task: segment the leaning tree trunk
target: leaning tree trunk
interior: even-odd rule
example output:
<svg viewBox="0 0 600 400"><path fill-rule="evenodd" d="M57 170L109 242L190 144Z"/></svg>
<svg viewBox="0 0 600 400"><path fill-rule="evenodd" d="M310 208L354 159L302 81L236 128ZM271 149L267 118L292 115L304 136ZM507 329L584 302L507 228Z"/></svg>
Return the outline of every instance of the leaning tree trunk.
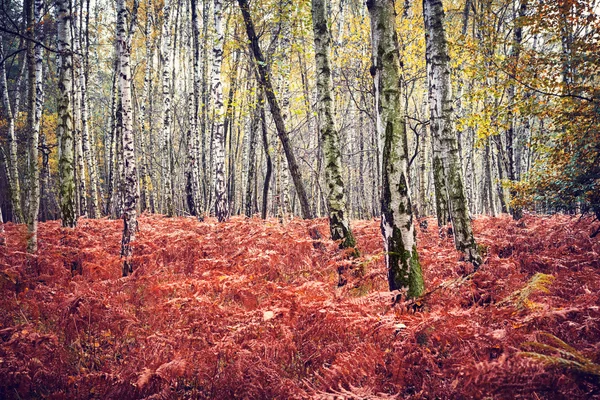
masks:
<svg viewBox="0 0 600 400"><path fill-rule="evenodd" d="M16 110L12 110L8 90L6 75L6 60L0 64L0 89L2 96L3 105L7 115L9 149L8 176L12 209L13 213L13 222L20 223L23 221L23 215L21 207L21 203L20 188L17 161L17 142L15 134L15 120ZM3 40L0 40L0 56L2 60L5 60L5 55L3 47Z"/></svg>
<svg viewBox="0 0 600 400"><path fill-rule="evenodd" d="M385 256L390 290L406 290L406 297L418 297L424 292L424 284L417 250L408 182L407 163L407 139L405 129L405 118L401 101L401 90L400 59L396 29L394 4L393 0L369 0L367 4L371 17L371 28L373 44L374 62L373 68L378 106L381 126L384 131L382 194L381 201L382 210L381 229L384 239Z"/></svg>
<svg viewBox="0 0 600 400"><path fill-rule="evenodd" d="M222 0L214 0L214 13L215 37L213 49L212 81L211 88L212 99L214 103L214 112L215 118L213 140L213 160L215 171L214 183L215 185L215 213L218 220L223 221L227 219L229 215L225 179L225 143L224 118L223 89L221 79L221 68L223 57L223 46L224 36L222 24Z"/></svg>
<svg viewBox="0 0 600 400"><path fill-rule="evenodd" d="M286 157L290 173L292 177L302 212L303 219L312 219L312 214L306 193L301 173L291 146L289 135L286 129L282 114L274 92L270 71L262 52L250 13L247 0L237 0L242 13L251 49L253 53L259 73L261 86L263 87L275 124L278 136L281 141Z"/></svg>
<svg viewBox="0 0 600 400"><path fill-rule="evenodd" d="M318 101L318 109L320 121L320 133L324 144L325 172L326 179L329 190L328 195L329 218L331 235L333 240L341 240L341 247L354 247L356 243L351 230L347 213L346 196L342 174L341 152L339 134L334 125L333 116L332 82L330 56L330 35L327 18L327 0L312 0L312 10L316 65Z"/></svg>
<svg viewBox="0 0 600 400"><path fill-rule="evenodd" d="M125 5L125 0L117 0L117 40L119 48L119 64L120 68L119 79L119 87L122 105L122 135L124 182L123 216L124 224L122 240L121 255L124 259L122 272L124 277L133 271L131 260L132 252L131 244L135 239L137 228L137 213L136 208L138 199L136 162L134 144L131 85L130 48L133 28L131 28L128 36L126 32L125 24L127 13L127 9Z"/></svg>
<svg viewBox="0 0 600 400"><path fill-rule="evenodd" d="M430 124L433 138L441 152L442 169L447 193L450 215L452 221L455 247L466 254L468 260L478 267L481 261L472 230L464 188L461 163L456 135L452 128L452 97L450 77L449 60L444 23L444 12L441 0L424 0L423 10L426 36L426 59L428 75L430 114Z"/></svg>
<svg viewBox="0 0 600 400"><path fill-rule="evenodd" d="M73 147L74 143L71 89L72 89L71 80L73 66L72 62L71 39L71 15L68 0L57 0L56 4L58 9L57 36L60 64L60 69L58 81L58 111L57 134L60 145L59 171L60 187L60 203L62 223L62 227L76 227L77 217L75 206L75 194L74 161Z"/></svg>

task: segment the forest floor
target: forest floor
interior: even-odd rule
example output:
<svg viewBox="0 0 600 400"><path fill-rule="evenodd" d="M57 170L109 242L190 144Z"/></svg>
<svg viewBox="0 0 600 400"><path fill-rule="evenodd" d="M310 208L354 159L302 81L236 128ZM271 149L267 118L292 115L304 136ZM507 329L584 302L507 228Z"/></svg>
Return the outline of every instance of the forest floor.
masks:
<svg viewBox="0 0 600 400"><path fill-rule="evenodd" d="M433 219L428 220L428 228L417 227L419 251L429 294L417 303L392 303L393 294L388 292L378 220L352 222L361 256L355 259L328 239L327 220L294 220L282 226L275 220L233 218L227 223L147 215L140 217L140 230L135 243L134 275L121 279L120 244L122 221L81 219L76 230L63 230L56 221L39 224L39 254L26 255L26 228L21 225L5 224L7 245L0 249L0 398L99 398L103 399L240 398L416 398L600 398L600 236L589 238L598 223L586 218L563 216L528 216L517 222L507 217L480 217L473 222L476 238L486 252L484 265L466 280L461 277L473 270L453 248L451 237L440 238ZM323 239L312 239L318 230Z"/></svg>

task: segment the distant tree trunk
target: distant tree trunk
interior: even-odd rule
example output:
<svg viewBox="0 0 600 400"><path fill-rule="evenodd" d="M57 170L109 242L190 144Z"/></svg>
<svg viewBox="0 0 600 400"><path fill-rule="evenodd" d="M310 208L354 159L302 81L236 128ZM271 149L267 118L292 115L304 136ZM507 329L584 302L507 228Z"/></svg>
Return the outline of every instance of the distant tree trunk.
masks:
<svg viewBox="0 0 600 400"><path fill-rule="evenodd" d="M20 187L18 169L17 142L15 134L15 117L19 110L13 110L11 107L6 76L6 60L0 65L0 89L7 120L8 128L9 156L8 168L9 174L8 173L11 204L13 215L13 222L20 223L24 221L21 205ZM0 56L2 60L5 60L5 53L3 47L3 40L0 40Z"/></svg>
<svg viewBox="0 0 600 400"><path fill-rule="evenodd" d="M131 41L137 8L137 0L134 3L131 26L128 34L126 34L126 20L128 11L125 5L125 0L117 0L117 40L119 48L119 62L120 66L119 81L119 87L122 104L122 135L124 182L123 217L124 224L122 240L121 255L124 259L122 272L124 277L133 271L131 260L132 252L131 244L135 239L135 235L137 231L137 213L136 209L138 197L138 187L134 141L131 90L131 78L130 55Z"/></svg>
<svg viewBox="0 0 600 400"><path fill-rule="evenodd" d="M187 179L186 189L189 207L191 214L196 216L201 217L199 178L199 133L198 129L199 121L199 101L201 81L200 66L200 28L197 10L197 4L196 0L191 0L192 28L192 62L193 66L192 71L193 88L192 93L192 111L190 119L190 137L188 137L188 162L186 175Z"/></svg>
<svg viewBox="0 0 600 400"><path fill-rule="evenodd" d="M28 240L28 244L27 248L28 252L33 253L37 252L37 231L40 201L40 171L38 158L39 138L43 104L43 53L42 46L29 41L28 48L29 80L29 119L30 136L28 142L29 151L28 158L28 163L29 209L27 210ZM42 40L43 25L38 23L43 14L43 0L31 0L33 8L29 10L31 14L29 34L38 40Z"/></svg>
<svg viewBox="0 0 600 400"><path fill-rule="evenodd" d="M267 126L264 103L264 98L262 94L262 89L258 89L261 98L259 102L262 140L263 148L266 160L266 167L265 178L263 186L263 193L261 211L261 219L267 219L268 201L269 188L272 174L272 162L269 147Z"/></svg>
<svg viewBox="0 0 600 400"><path fill-rule="evenodd" d="M270 71L260 48L259 42L250 13L247 0L237 0L241 9L252 51L254 55L259 73L261 86L263 87L276 127L278 135L283 147L299 201L301 207L303 218L308 219L312 218L312 214L306 193L299 167L296 161L290 141L288 133L285 128L285 124L274 91Z"/></svg>
<svg viewBox="0 0 600 400"><path fill-rule="evenodd" d="M75 209L75 187L73 146L74 142L71 90L72 89L71 80L73 66L72 62L71 39L71 15L68 0L56 0L58 14L57 27L57 37L60 65L60 69L58 81L58 111L57 134L60 145L59 171L60 185L60 203L62 223L62 227L75 227L77 222L77 215Z"/></svg>
<svg viewBox="0 0 600 400"><path fill-rule="evenodd" d="M328 197L329 217L331 236L333 240L341 240L341 248L354 247L356 243L351 230L347 213L346 195L342 175L341 151L339 133L334 126L332 106L333 101L332 94L332 85L330 54L330 36L327 18L327 0L312 0L312 12L315 49L319 114L321 135L324 144L325 170L326 179L329 190Z"/></svg>
<svg viewBox="0 0 600 400"><path fill-rule="evenodd" d="M246 191L245 206L245 216L250 217L256 212L254 204L255 204L256 193L254 188L256 179L256 152L258 135L258 131L260 120L260 111L263 103L262 92L258 87L257 90L256 103L255 105L254 114L251 119L249 136L248 153L248 167Z"/></svg>
<svg viewBox="0 0 600 400"><path fill-rule="evenodd" d="M99 218L100 216L98 200L98 186L97 167L92 153L95 151L91 139L91 135L89 131L88 114L87 115L88 100L85 75L83 69L80 74L81 96L81 109L82 141L83 151L89 176L90 186L90 199L89 203L90 207L90 216L93 218Z"/></svg>
<svg viewBox="0 0 600 400"><path fill-rule="evenodd" d="M484 196L484 199L487 206L487 212L489 215L496 216L496 209L495 205L493 192L492 165L492 158L490 142L489 136L486 140L485 149L484 172L484 187L486 188Z"/></svg>
<svg viewBox="0 0 600 400"><path fill-rule="evenodd" d="M6 240L5 233L4 224L1 207L0 209L0 246L6 246Z"/></svg>
<svg viewBox="0 0 600 400"><path fill-rule="evenodd" d="M73 111L74 123L74 130L76 170L75 174L77 198L76 204L79 215L87 215L88 211L86 182L85 163L82 130L83 108L82 101L81 73L83 70L83 58L81 54L79 21L78 20L80 3L76 2L71 4L72 10L72 17L71 21L72 25L73 55L72 82Z"/></svg>
<svg viewBox="0 0 600 400"><path fill-rule="evenodd" d="M450 215L452 221L455 246L458 250L465 253L468 259L476 268L482 263L473 235L464 188L461 163L456 135L452 128L452 95L450 78L449 61L444 23L444 12L441 0L424 0L423 9L426 37L426 56L428 75L430 114L430 122L433 139L441 150L441 167L443 171L449 207Z"/></svg>
<svg viewBox="0 0 600 400"><path fill-rule="evenodd" d="M371 27L374 57L372 70L377 81L376 89L381 125L384 130L382 194L381 201L382 212L381 229L384 240L385 257L390 290L406 290L406 297L418 297L424 292L424 284L417 250L408 182L407 163L407 139L405 129L405 118L401 101L401 88L400 59L396 29L394 4L393 0L369 0L367 4L371 17Z"/></svg>
<svg viewBox="0 0 600 400"><path fill-rule="evenodd" d="M161 174L164 185L164 202L165 212L167 216L174 216L173 186L171 164L171 97L171 78L172 70L171 55L172 49L171 49L170 14L171 5L169 0L165 0L163 11L162 43L163 47L161 52L163 72L162 70L163 110L163 121L161 163Z"/></svg>
<svg viewBox="0 0 600 400"><path fill-rule="evenodd" d="M150 175L149 158L146 139L151 136L149 116L147 112L147 107L151 101L151 88L153 56L154 52L153 42L151 38L152 12L153 5L152 0L148 0L146 7L146 22L145 26L146 48L146 61L143 88L142 99L140 103L140 113L139 120L141 128L140 136L142 155L142 160L140 177L142 182L141 187L141 195L143 200L142 211L149 209L154 212L154 206L155 202L154 195L154 187L151 192L150 186L152 182Z"/></svg>
<svg viewBox="0 0 600 400"><path fill-rule="evenodd" d="M107 172L106 170L107 179L106 206L105 213L108 215L114 215L115 192L116 186L116 175L115 166L117 134L120 113L119 108L120 99L118 95L117 85L119 72L118 52L116 46L115 47L114 70L111 89L111 110L110 119L111 117L110 136L108 139L107 154Z"/></svg>
<svg viewBox="0 0 600 400"><path fill-rule="evenodd" d="M513 184L517 179L517 173L520 169L518 165L520 162L516 148L518 140L515 127L515 118L513 114L515 95L516 97L516 87L514 79L512 79L508 88L508 97L507 101L509 105L507 116L509 126L506 133L507 143L507 149L509 165L508 172L508 178ZM511 73L515 78L517 65L519 61L522 42L522 23L521 19L525 16L528 0L523 0L520 5L518 12L514 12L514 23L513 40L510 54L512 65L512 69ZM522 207L511 205L510 209L512 217L516 220L522 218ZM515 190L511 187L510 194L512 200L516 195Z"/></svg>

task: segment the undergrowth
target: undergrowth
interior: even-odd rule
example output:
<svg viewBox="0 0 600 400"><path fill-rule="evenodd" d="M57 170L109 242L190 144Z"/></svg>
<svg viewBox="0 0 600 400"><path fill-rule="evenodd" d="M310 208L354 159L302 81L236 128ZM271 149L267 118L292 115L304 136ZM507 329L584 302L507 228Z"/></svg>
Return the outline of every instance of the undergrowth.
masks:
<svg viewBox="0 0 600 400"><path fill-rule="evenodd" d="M598 373L600 358L600 238L588 237L593 228L588 219L526 216L519 224L506 217L475 219L474 226L477 242L488 250L484 266L465 279L472 269L453 248L452 238L439 238L432 219L425 230L417 228L420 257L429 294L409 307L391 303L396 294L387 291L378 220L352 222L361 256L354 258L327 239L327 220L293 221L283 226L275 220L233 218L228 223L142 215L134 252L135 273L128 278L120 278L119 247L122 221L83 219L75 230L63 230L57 221L39 224L39 252L35 257L26 253L26 228L6 223L6 246L0 247L0 398L196 399L267 398L455 399L470 398L591 398L600 396ZM311 239L311 230L321 232L321 239Z"/></svg>

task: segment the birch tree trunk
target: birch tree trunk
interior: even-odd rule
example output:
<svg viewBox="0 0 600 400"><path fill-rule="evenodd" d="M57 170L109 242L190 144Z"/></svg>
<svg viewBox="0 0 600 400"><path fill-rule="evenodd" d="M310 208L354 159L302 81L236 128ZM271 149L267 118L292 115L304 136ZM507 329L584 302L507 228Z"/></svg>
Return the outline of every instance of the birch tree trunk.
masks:
<svg viewBox="0 0 600 400"><path fill-rule="evenodd" d="M468 209L464 188L461 163L456 135L452 127L452 96L449 65L449 60L444 23L444 12L441 0L424 0L423 6L426 40L426 57L428 76L430 115L430 123L433 139L441 150L442 168L446 185L450 215L452 221L455 246L458 250L465 253L468 261L472 262L476 268L482 263L473 234Z"/></svg>
<svg viewBox="0 0 600 400"><path fill-rule="evenodd" d="M327 199L328 201L330 229L332 240L341 240L340 246L344 248L352 247L356 245L350 226L347 213L346 195L342 175L342 165L339 133L335 128L333 118L332 78L331 73L330 51L331 41L327 18L327 0L312 0L312 10L316 65L318 100L318 109L320 121L320 132L324 145L323 150L325 161L325 176L329 191Z"/></svg>
<svg viewBox="0 0 600 400"><path fill-rule="evenodd" d="M120 66L119 79L119 87L122 104L122 135L124 182L123 216L124 224L122 240L121 255L124 259L122 272L125 277L134 270L131 262L132 250L131 244L135 239L137 228L137 213L136 209L138 197L138 188L133 128L131 88L131 78L130 56L131 38L135 21L135 11L133 15L129 33L127 36L125 24L128 11L125 5L125 0L117 0L117 40L119 48L119 62ZM133 9L137 9L135 1Z"/></svg>
<svg viewBox="0 0 600 400"><path fill-rule="evenodd" d="M60 144L59 170L60 188L60 203L62 223L62 227L75 227L77 222L77 216L75 208L75 193L74 160L73 147L74 146L72 104L71 92L72 86L71 81L73 64L72 63L71 38L71 15L68 0L57 0L56 4L58 13L57 32L60 67L58 83L58 111L57 134Z"/></svg>
<svg viewBox="0 0 600 400"><path fill-rule="evenodd" d="M3 103L6 114L8 129L9 152L8 173L10 191L11 203L13 215L13 222L18 223L23 222L23 214L21 206L21 198L17 159L17 142L15 134L15 117L18 111L11 108L7 82L5 61L0 66L0 89ZM0 56L2 60L5 60L5 55L3 47L3 40L0 40Z"/></svg>
<svg viewBox="0 0 600 400"><path fill-rule="evenodd" d="M162 43L163 47L161 52L163 72L162 70L163 119L161 166L161 174L164 185L164 202L165 212L167 216L174 216L174 208L172 191L171 160L170 154L171 148L171 78L172 71L171 54L171 36L169 20L170 20L170 0L165 0L163 11Z"/></svg>
<svg viewBox="0 0 600 400"><path fill-rule="evenodd" d="M248 157L248 170L246 183L245 214L247 217L251 217L256 211L256 190L255 186L256 178L256 152L258 135L258 131L260 120L260 108L263 101L260 88L256 88L256 101L254 111L254 115L252 116L249 130Z"/></svg>
<svg viewBox="0 0 600 400"><path fill-rule="evenodd" d="M37 231L40 200L40 171L38 158L39 138L43 104L43 53L42 46L31 42L28 49L29 77L29 114L30 136L28 142L29 153L28 158L29 167L28 172L29 200L28 199L29 209L27 210L28 240L28 244L27 248L28 252L33 253L37 252ZM43 0L32 0L33 7L29 33L37 40L42 40L43 24L38 24L43 14Z"/></svg>
<svg viewBox="0 0 600 400"><path fill-rule="evenodd" d="M420 296L425 289L417 250L407 172L407 139L405 129L405 118L401 101L401 89L400 58L396 33L395 13L393 0L369 0L367 4L371 17L371 27L374 55L374 64L372 68L376 82L376 97L378 101L377 112L380 116L381 127L384 129L383 168L381 203L382 210L381 229L384 240L385 257L390 290L404 290L408 298Z"/></svg>
<svg viewBox="0 0 600 400"><path fill-rule="evenodd" d="M146 149L146 139L150 137L151 133L149 130L149 120L147 112L147 105L150 104L152 71L153 61L153 42L151 37L152 15L152 0L148 0L146 6L145 42L146 48L146 61L144 77L142 98L140 104L139 122L141 129L140 136L142 155L142 161L140 179L141 177L141 195L143 200L142 211L149 209L154 212L153 208L154 202L153 194L150 193L151 179L150 177L148 161L151 156L152 152Z"/></svg>
<svg viewBox="0 0 600 400"><path fill-rule="evenodd" d="M191 199L190 206L190 210L192 214L201 218L201 200L199 182L199 117L200 105L199 98L201 89L200 58L200 28L196 0L191 0L192 28L192 45L193 49L192 64L193 64L192 71L193 88L192 95L192 107L190 119L190 137L188 137L188 162L187 181L188 199Z"/></svg>
<svg viewBox="0 0 600 400"><path fill-rule="evenodd" d="M312 219L312 214L306 193L301 173L291 146L289 135L286 129L282 114L274 92L270 71L261 50L249 9L248 0L237 0L242 13L251 49L253 53L259 73L261 86L263 87L275 124L277 132L285 153L290 173L292 177L302 212L303 219Z"/></svg>
<svg viewBox="0 0 600 400"><path fill-rule="evenodd" d="M92 153L95 151L89 130L88 111L87 78L87 72L85 59L89 51L88 46L84 49L80 46L84 55L80 61L79 70L79 74L81 97L81 131L83 154L85 158L87 170L89 175L90 187L90 216L93 218L99 218L100 214L98 199L98 186L97 167ZM80 31L84 30L80 23Z"/></svg>
<svg viewBox="0 0 600 400"><path fill-rule="evenodd" d="M213 160L215 171L214 183L215 187L215 215L220 222L226 220L229 216L225 177L225 143L224 120L225 117L223 99L223 89L221 79L221 68L223 57L223 42L224 40L222 22L222 0L214 0L214 7L213 12L215 32L215 36L213 46L213 56L212 73L211 96L214 103L214 113L215 119L214 123L213 146Z"/></svg>

